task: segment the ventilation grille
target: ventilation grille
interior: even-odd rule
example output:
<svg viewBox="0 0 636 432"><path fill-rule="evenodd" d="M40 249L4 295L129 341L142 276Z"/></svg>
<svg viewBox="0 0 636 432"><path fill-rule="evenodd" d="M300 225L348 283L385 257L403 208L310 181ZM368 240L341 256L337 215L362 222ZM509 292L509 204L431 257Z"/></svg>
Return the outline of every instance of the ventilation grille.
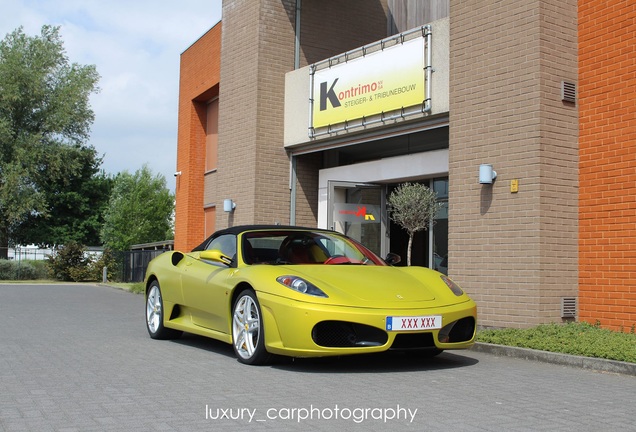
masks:
<svg viewBox="0 0 636 432"><path fill-rule="evenodd" d="M562 81L561 90L561 97L562 101L570 103L576 103L576 84L570 82Z"/></svg>
<svg viewBox="0 0 636 432"><path fill-rule="evenodd" d="M577 301L575 297L565 297L561 299L561 318L576 318Z"/></svg>

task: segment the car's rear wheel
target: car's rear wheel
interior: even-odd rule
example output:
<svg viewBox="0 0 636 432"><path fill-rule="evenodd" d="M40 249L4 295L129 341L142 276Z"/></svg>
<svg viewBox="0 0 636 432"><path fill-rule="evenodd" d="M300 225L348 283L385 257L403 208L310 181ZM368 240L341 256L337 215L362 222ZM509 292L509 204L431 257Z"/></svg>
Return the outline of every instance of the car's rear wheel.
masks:
<svg viewBox="0 0 636 432"><path fill-rule="evenodd" d="M153 281L150 286L147 292L146 313L146 321L148 333L152 339L170 339L179 337L182 333L181 331L165 328L163 322L164 315L163 302L160 287L158 281Z"/></svg>
<svg viewBox="0 0 636 432"><path fill-rule="evenodd" d="M233 307L232 328L233 347L239 361L246 364L255 365L263 364L267 363L270 358L270 354L265 349L263 325L260 306L256 295L253 291L248 289L243 291L238 295Z"/></svg>

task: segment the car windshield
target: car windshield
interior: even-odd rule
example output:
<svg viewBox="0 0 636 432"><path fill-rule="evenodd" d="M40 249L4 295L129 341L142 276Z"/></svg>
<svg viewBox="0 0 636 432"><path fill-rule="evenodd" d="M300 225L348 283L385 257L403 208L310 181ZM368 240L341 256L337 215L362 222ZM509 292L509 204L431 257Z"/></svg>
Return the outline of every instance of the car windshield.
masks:
<svg viewBox="0 0 636 432"><path fill-rule="evenodd" d="M243 234L242 241L243 261L247 264L337 264L360 265L386 265L386 263L361 244L345 236L335 233L319 231L277 230L273 231L252 231Z"/></svg>

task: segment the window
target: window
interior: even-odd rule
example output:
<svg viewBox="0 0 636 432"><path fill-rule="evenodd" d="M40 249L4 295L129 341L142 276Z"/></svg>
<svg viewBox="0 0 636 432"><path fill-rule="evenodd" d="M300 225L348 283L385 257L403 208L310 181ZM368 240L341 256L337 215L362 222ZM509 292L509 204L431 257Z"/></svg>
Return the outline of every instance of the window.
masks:
<svg viewBox="0 0 636 432"><path fill-rule="evenodd" d="M215 230L216 207L212 206L210 207L204 208L205 220L204 233L204 237L206 238L213 234Z"/></svg>
<svg viewBox="0 0 636 432"><path fill-rule="evenodd" d="M218 139L218 115L219 99L215 98L208 103L206 117L206 159L205 172L217 169Z"/></svg>
<svg viewBox="0 0 636 432"><path fill-rule="evenodd" d="M449 182L448 177L433 180L432 185L433 190L436 192L438 202L444 203L444 206L435 217L435 223L433 227L433 268L445 274L448 274L448 229L449 231L448 214Z"/></svg>
<svg viewBox="0 0 636 432"><path fill-rule="evenodd" d="M232 258L235 262L236 258L237 244L236 236L233 234L225 234L215 238L207 245L206 250L219 250L225 255Z"/></svg>

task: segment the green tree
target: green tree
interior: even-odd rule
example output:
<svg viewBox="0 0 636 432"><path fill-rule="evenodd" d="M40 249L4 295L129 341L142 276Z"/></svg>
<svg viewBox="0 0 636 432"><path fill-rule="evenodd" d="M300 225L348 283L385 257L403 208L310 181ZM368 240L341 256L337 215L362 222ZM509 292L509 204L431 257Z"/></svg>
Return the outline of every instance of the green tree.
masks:
<svg viewBox="0 0 636 432"><path fill-rule="evenodd" d="M411 266L411 254L413 238L415 233L422 230L427 230L439 210L443 207L442 203L437 202L435 192L423 185L418 183L403 183L396 188L389 196L388 201L391 219L407 231L409 235L409 239L407 253L407 265Z"/></svg>
<svg viewBox="0 0 636 432"><path fill-rule="evenodd" d="M101 233L101 238L105 246L116 251L130 250L131 245L165 240L173 238L172 223L172 217L174 209L174 195L167 189L165 177L161 174L153 175L149 167L145 165L133 175L126 171L118 174L115 178L108 207L104 216L104 223Z"/></svg>
<svg viewBox="0 0 636 432"><path fill-rule="evenodd" d="M93 65L85 66L69 63L59 33L59 27L43 26L40 36L29 37L19 28L6 36L0 43L0 258L8 245L14 231L32 214L46 216L50 209L43 186L53 181L64 183L68 176L80 168L79 158L70 156L82 151L89 136L94 116L89 103L90 94L97 91L98 73Z"/></svg>
<svg viewBox="0 0 636 432"><path fill-rule="evenodd" d="M29 214L21 224L14 231L12 236L15 244L37 244L43 246L65 245L71 242L94 246L101 244L100 233L104 220L103 216L107 206L114 179L100 170L102 159L97 157L96 152L93 148L86 147L70 155L75 161L79 167L75 172L70 173L68 178L60 179L53 179L40 188L47 205L46 214L36 213Z"/></svg>

